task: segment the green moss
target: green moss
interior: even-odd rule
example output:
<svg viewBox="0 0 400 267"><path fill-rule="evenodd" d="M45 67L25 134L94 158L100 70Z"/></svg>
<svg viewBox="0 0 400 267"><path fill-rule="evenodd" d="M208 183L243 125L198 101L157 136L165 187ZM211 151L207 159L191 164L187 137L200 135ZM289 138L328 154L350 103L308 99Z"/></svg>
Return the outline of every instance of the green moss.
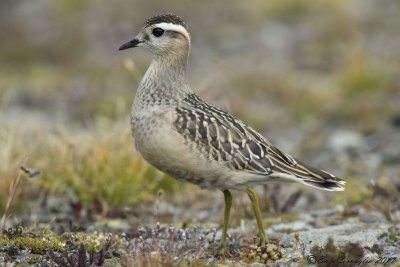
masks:
<svg viewBox="0 0 400 267"><path fill-rule="evenodd" d="M98 233L94 232L95 233L78 233L74 236L76 237L75 245L84 244L88 252L89 251L98 251L105 245L107 238L107 236L102 233Z"/></svg>
<svg viewBox="0 0 400 267"><path fill-rule="evenodd" d="M400 238L400 232L394 232L389 235L389 239L391 239L393 241L397 242Z"/></svg>
<svg viewBox="0 0 400 267"><path fill-rule="evenodd" d="M80 232L76 233L72 233L68 232L69 233L64 233L58 237L58 238L64 242L71 242L74 246L78 247L82 244L84 245L87 251L98 251L104 247L108 240L110 238L108 234L95 232L91 233ZM115 236L112 237L111 247L117 247L122 244L121 243L121 239Z"/></svg>
<svg viewBox="0 0 400 267"><path fill-rule="evenodd" d="M31 254L31 256L30 254L25 262L31 265L40 265L38 266L45 265L42 263L47 262L48 264L48 260L47 257L43 255Z"/></svg>
<svg viewBox="0 0 400 267"><path fill-rule="evenodd" d="M88 251L98 251L103 248L109 238L107 234L94 232L92 233L85 233L81 232L77 233L66 233L59 235L49 231L32 234L25 233L17 236L10 236L6 234L0 234L0 247L14 245L20 249L30 249L32 253L41 255L45 254L47 250L54 250L60 252L65 251L66 242L72 242L73 246L79 247L80 244L84 244ZM112 246L116 246L120 245L121 241L119 238L113 238L112 242Z"/></svg>
<svg viewBox="0 0 400 267"><path fill-rule="evenodd" d="M24 232L19 235L11 235L6 232L0 235L0 247L2 251L1 256L8 260L17 258L21 258L21 262L27 263L31 265L36 264L50 266L52 261L46 253L50 250L62 253L69 253L76 250L82 244L84 245L87 252L98 252L106 247L109 248L116 248L121 246L122 241L117 237L113 237L110 244L109 242L110 238L108 234L94 232L92 233L64 233L59 235L50 231L44 231L40 232L30 233ZM106 266L117 266L118 264L117 259L110 259Z"/></svg>
<svg viewBox="0 0 400 267"><path fill-rule="evenodd" d="M53 233L49 232L45 232L37 236L24 234L20 236L12 237L8 237L7 235L3 234L0 235L0 247L8 245L14 245L21 249L27 249L31 250L35 254L45 254L47 250L51 249L53 250L62 252L65 248L65 243L59 240L59 237Z"/></svg>

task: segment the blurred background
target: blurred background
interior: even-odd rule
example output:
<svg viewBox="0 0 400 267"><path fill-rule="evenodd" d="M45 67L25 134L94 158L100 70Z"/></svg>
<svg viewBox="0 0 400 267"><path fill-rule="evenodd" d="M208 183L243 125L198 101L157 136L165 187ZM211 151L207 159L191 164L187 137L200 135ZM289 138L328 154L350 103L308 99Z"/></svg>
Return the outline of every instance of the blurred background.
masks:
<svg viewBox="0 0 400 267"><path fill-rule="evenodd" d="M346 179L348 183L346 192L333 194L293 185L274 185L257 188L261 196L264 214L297 214L319 208L340 205L345 208L369 203L369 209L383 211L388 219L399 218L400 160L400 2L395 0L225 1L168 1L120 0L108 1L52 0L20 1L2 0L0 6L0 213L4 213L12 184L20 178L10 209L8 223L23 222L37 213L35 221L50 221L54 212L78 218L99 214L110 217L129 213L131 227L160 220L164 223L220 223L222 216L223 201L221 192L209 192L175 181L152 168L132 149L129 124L130 107L138 84L152 57L143 50L118 51L118 47L136 35L146 19L158 13L172 12L182 17L190 27L192 43L187 76L193 90L205 99L226 109L263 134L284 151ZM234 212L232 225L238 225L243 218L253 219L250 205L245 195L238 193L234 205L244 208ZM40 174L31 178L20 171L20 165L39 170ZM378 195L391 202L383 208L374 202Z"/></svg>

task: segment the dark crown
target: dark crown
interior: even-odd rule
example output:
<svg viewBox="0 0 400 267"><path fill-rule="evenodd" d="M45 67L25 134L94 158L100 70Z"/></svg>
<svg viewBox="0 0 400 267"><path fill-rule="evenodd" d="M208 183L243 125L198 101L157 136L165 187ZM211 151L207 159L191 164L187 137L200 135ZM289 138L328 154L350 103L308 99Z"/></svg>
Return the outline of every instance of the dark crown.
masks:
<svg viewBox="0 0 400 267"><path fill-rule="evenodd" d="M187 31L188 28L186 24L181 18L176 15L169 13L165 13L167 14L163 14L157 15L152 17L146 21L144 27L148 27L155 24L162 23L170 23L183 26Z"/></svg>

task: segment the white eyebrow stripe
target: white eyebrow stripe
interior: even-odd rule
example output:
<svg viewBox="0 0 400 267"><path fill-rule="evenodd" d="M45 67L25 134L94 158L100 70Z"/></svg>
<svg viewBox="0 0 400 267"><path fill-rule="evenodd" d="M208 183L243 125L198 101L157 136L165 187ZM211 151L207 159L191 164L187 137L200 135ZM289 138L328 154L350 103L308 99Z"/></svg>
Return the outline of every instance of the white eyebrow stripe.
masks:
<svg viewBox="0 0 400 267"><path fill-rule="evenodd" d="M190 36L188 32L183 26L171 23L167 23L164 22L160 23L154 24L155 27L157 27L161 28L165 30L170 30L178 32L182 34L187 37L187 38L190 42Z"/></svg>

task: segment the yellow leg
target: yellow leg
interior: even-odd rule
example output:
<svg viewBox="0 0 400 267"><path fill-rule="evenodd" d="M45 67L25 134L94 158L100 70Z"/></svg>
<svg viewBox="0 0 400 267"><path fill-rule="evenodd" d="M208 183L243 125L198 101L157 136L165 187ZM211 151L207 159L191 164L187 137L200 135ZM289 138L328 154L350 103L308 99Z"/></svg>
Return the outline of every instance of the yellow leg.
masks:
<svg viewBox="0 0 400 267"><path fill-rule="evenodd" d="M232 195L230 191L229 190L225 190L223 191L224 195L225 205L224 216L224 220L222 236L221 243L223 249L226 249L227 247L227 240L226 242L227 236L227 232L229 224L230 212L232 204Z"/></svg>
<svg viewBox="0 0 400 267"><path fill-rule="evenodd" d="M263 244L267 244L269 242L268 237L265 232L262 221L261 214L258 201L257 195L255 190L251 188L247 188L246 191L251 201L253 209L256 219L259 231L260 237L261 237L261 241Z"/></svg>

